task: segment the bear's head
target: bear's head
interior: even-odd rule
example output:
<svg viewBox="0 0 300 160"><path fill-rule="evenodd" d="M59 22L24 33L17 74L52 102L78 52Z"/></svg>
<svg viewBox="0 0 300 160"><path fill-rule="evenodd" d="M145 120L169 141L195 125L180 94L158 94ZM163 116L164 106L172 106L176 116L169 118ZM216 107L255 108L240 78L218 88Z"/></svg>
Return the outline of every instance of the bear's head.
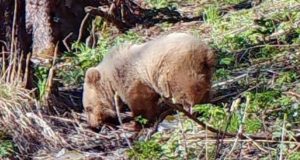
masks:
<svg viewBox="0 0 300 160"><path fill-rule="evenodd" d="M94 128L98 127L104 122L111 118L116 117L116 113L115 112L112 108L113 108L110 97L108 97L107 92L107 90L108 86L105 86L105 81L101 75L100 71L97 68L93 67L94 68L89 68L86 73L84 82L83 91L83 106L85 110L87 117L87 121L90 126Z"/></svg>

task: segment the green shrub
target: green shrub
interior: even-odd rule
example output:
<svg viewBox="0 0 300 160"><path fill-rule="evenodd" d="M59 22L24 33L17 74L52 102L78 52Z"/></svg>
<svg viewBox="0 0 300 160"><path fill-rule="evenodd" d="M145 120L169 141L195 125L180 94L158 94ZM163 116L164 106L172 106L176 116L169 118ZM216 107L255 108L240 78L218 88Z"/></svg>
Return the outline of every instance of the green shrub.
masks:
<svg viewBox="0 0 300 160"><path fill-rule="evenodd" d="M160 144L154 140L151 140L147 141L139 141L134 144L133 148L127 151L128 157L131 159L143 160L150 159L159 159L161 156L162 149Z"/></svg>
<svg viewBox="0 0 300 160"><path fill-rule="evenodd" d="M276 81L277 83L282 84L294 82L297 78L298 77L296 73L292 71L287 71L289 72L281 72L279 76Z"/></svg>
<svg viewBox="0 0 300 160"><path fill-rule="evenodd" d="M46 93L48 77L49 71L49 67L43 66L37 66L34 72L35 76L37 80L36 83L38 95L38 99L42 100L42 99L45 95Z"/></svg>
<svg viewBox="0 0 300 160"><path fill-rule="evenodd" d="M257 133L262 127L262 123L260 119L256 118L254 118L250 117L246 119L244 126L246 132L252 134Z"/></svg>
<svg viewBox="0 0 300 160"><path fill-rule="evenodd" d="M10 140L1 140L0 138L0 158L3 158L11 156L14 152L14 146L12 141Z"/></svg>
<svg viewBox="0 0 300 160"><path fill-rule="evenodd" d="M288 160L299 160L300 158L300 152L294 152L289 155L288 156Z"/></svg>

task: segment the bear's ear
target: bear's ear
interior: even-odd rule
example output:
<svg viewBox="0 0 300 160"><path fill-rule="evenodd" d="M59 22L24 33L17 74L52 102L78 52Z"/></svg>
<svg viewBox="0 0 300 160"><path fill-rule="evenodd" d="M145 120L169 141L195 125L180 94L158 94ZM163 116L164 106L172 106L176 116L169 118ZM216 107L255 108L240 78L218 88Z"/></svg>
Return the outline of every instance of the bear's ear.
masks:
<svg viewBox="0 0 300 160"><path fill-rule="evenodd" d="M90 83L95 83L101 79L101 75L97 68L93 67L94 68L89 68L86 72L85 78L85 82Z"/></svg>

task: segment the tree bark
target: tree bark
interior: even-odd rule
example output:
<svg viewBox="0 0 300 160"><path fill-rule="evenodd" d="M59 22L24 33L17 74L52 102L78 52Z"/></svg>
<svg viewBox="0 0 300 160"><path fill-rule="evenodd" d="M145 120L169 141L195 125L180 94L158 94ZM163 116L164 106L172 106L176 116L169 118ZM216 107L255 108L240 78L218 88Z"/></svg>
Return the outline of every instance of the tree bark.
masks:
<svg viewBox="0 0 300 160"><path fill-rule="evenodd" d="M28 33L32 34L32 50L33 56L45 58L52 58L55 49L56 41L55 37L53 36L54 32L53 27L53 19L51 16L52 11L54 6L55 6L55 1L53 0L25 0L26 2L26 29Z"/></svg>

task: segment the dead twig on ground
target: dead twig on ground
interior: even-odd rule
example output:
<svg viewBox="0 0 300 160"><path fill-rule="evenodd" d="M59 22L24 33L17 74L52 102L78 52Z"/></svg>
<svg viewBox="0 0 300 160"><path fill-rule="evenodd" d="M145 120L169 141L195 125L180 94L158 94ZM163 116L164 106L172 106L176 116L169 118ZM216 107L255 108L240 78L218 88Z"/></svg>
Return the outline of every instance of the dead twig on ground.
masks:
<svg viewBox="0 0 300 160"><path fill-rule="evenodd" d="M289 92L282 92L287 95L296 97L296 98L300 99L300 94L297 93L292 91L287 91Z"/></svg>
<svg viewBox="0 0 300 160"><path fill-rule="evenodd" d="M217 83L212 86L212 88L217 88L218 87L227 85L237 81L246 77L250 74L246 73L239 76L235 77L234 77L231 79L221 82Z"/></svg>

